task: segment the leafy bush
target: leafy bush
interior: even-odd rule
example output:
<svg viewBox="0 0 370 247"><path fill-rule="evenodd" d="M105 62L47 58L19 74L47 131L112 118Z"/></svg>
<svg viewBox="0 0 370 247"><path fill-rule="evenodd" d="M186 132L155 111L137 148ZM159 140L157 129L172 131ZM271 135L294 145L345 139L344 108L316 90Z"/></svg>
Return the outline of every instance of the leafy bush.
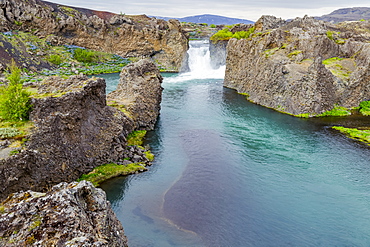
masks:
<svg viewBox="0 0 370 247"><path fill-rule="evenodd" d="M74 50L74 57L77 61L85 63L91 63L95 61L96 59L96 52L93 52L95 51L79 48L78 48Z"/></svg>
<svg viewBox="0 0 370 247"><path fill-rule="evenodd" d="M215 24L211 24L210 27L211 28L216 28L216 25Z"/></svg>
<svg viewBox="0 0 370 247"><path fill-rule="evenodd" d="M30 93L23 89L21 82L21 71L16 65L13 60L10 66L10 73L7 77L10 83L6 86L0 87L0 116L3 120L12 121L20 121L28 119L29 112L31 108L30 99Z"/></svg>
<svg viewBox="0 0 370 247"><path fill-rule="evenodd" d="M251 34L255 31L255 27L253 27L245 31L241 31L233 33L227 28L221 30L216 33L210 38L212 41L227 40L228 40L232 38L241 39L245 39L249 38Z"/></svg>
<svg viewBox="0 0 370 247"><path fill-rule="evenodd" d="M0 128L0 138L2 139L7 138L11 138L20 134L22 133L15 128Z"/></svg>
<svg viewBox="0 0 370 247"><path fill-rule="evenodd" d="M56 65L60 65L62 63L62 59L60 55L54 54L53 54L49 56L48 61Z"/></svg>

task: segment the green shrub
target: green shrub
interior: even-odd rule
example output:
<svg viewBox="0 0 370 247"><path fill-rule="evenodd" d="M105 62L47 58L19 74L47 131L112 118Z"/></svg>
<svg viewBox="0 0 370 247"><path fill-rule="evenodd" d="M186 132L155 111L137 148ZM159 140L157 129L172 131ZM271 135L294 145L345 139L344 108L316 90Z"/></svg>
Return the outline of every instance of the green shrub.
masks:
<svg viewBox="0 0 370 247"><path fill-rule="evenodd" d="M97 58L96 56L96 52L93 52L95 51L79 48L78 48L74 50L74 57L77 61L85 63L90 63L94 62Z"/></svg>
<svg viewBox="0 0 370 247"><path fill-rule="evenodd" d="M211 24L210 27L211 28L216 28L216 25L215 24Z"/></svg>
<svg viewBox="0 0 370 247"><path fill-rule="evenodd" d="M48 61L56 65L60 65L62 63L62 59L60 55L54 54L53 54L49 56Z"/></svg>
<svg viewBox="0 0 370 247"><path fill-rule="evenodd" d="M228 40L232 38L241 39L245 39L249 38L251 34L255 31L255 27L253 27L245 31L241 31L233 33L227 28L221 30L216 33L210 38L212 41L227 40Z"/></svg>
<svg viewBox="0 0 370 247"><path fill-rule="evenodd" d="M10 121L20 121L28 119L29 112L31 108L30 99L30 93L24 89L21 83L21 70L16 65L13 60L12 63L9 68L10 68L10 73L7 77L9 84L5 86L0 87L0 116L3 120Z"/></svg>

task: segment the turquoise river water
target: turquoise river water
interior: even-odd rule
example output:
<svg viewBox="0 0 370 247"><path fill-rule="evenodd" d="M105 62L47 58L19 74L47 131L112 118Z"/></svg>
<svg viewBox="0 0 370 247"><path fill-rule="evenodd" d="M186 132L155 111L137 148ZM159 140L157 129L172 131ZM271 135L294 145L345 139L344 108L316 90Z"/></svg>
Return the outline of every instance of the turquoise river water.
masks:
<svg viewBox="0 0 370 247"><path fill-rule="evenodd" d="M191 72L184 74L165 74L161 113L155 130L148 133L146 143L150 145L156 157L153 165L148 172L126 177L115 178L102 185L114 210L124 227L130 246L331 246L370 246L370 150L368 146L346 138L329 127L334 123L370 125L369 118L312 120L295 118L251 103L234 91L223 87L223 68L214 71L208 64L208 54L202 42L192 43L190 51ZM108 86L113 87L117 84L118 75L106 75Z"/></svg>

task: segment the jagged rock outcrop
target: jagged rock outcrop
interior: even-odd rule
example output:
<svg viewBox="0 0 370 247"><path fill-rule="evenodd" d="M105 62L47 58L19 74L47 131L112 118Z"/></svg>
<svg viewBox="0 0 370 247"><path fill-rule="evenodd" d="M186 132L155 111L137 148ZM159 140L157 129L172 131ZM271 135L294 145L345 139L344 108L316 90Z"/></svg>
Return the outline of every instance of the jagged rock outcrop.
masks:
<svg viewBox="0 0 370 247"><path fill-rule="evenodd" d="M296 19L290 22L285 22L277 18L265 16L256 22L256 32L248 39L231 39L228 44L227 51L226 72L224 86L235 89L239 92L248 94L251 101L277 110L296 115L303 114L316 115L332 109L337 105L349 108L358 106L359 102L370 99L370 87L369 83L370 67L370 49L368 29L370 25L368 21L355 23L359 28L354 25L335 25L307 17Z"/></svg>
<svg viewBox="0 0 370 247"><path fill-rule="evenodd" d="M21 152L0 161L0 200L5 198L10 193L28 189L39 191L44 191L57 183L74 181L83 174L89 172L96 166L112 162L119 163L125 159L135 156L135 162L144 161L149 162L144 153L140 153L127 146L126 138L129 133L139 127L144 128L142 118L132 119L120 110L106 105L105 80L100 78L88 78L84 76L74 76L69 79L63 80L57 77L50 77L38 88L39 95L32 99L33 109L31 113L31 119L34 123L35 127ZM140 110L140 114L145 114L149 111L148 115L152 116L152 111L159 110L160 96L161 90L146 93L146 101L150 101L149 97L156 97L157 108L153 105L147 109L137 107L132 110ZM145 70L135 73L140 78L146 78L145 82L154 82L159 83L159 78L150 71ZM139 90L139 86L149 90L154 89L146 85L136 85L135 90ZM156 119L152 118L147 124L154 125ZM156 66L151 62L152 67ZM132 151L136 155L131 155ZM137 114L133 111L133 115Z"/></svg>
<svg viewBox="0 0 370 247"><path fill-rule="evenodd" d="M62 183L55 186L49 191L45 193L41 193L30 191L16 193L11 195L0 207L0 246L14 247L25 246L99 246L119 247L127 246L127 240L122 225L116 217L107 199L104 191L93 186L90 182L83 181L79 183L75 182L69 184Z"/></svg>
<svg viewBox="0 0 370 247"><path fill-rule="evenodd" d="M120 81L116 90L108 95L108 101L112 103L124 106L130 114L137 125L137 129L153 129L159 114L161 98L163 89L161 86L163 79L157 67L149 59L144 59L136 63L125 66L122 70L120 76Z"/></svg>
<svg viewBox="0 0 370 247"><path fill-rule="evenodd" d="M188 47L188 39L179 22L175 20L166 21L144 16L134 16L118 15L106 12L102 12L79 8L74 8L38 0L2 0L0 4L0 31L19 30L32 32L40 37L44 37L53 44L58 45L70 44L117 54L126 57L147 57L151 59L164 70L177 71L181 71Z"/></svg>

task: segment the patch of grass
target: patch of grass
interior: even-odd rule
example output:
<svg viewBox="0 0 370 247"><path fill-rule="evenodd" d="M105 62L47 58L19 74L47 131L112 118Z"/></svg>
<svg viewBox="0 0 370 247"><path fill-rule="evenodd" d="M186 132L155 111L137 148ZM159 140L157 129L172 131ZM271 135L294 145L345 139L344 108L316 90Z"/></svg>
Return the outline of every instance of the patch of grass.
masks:
<svg viewBox="0 0 370 247"><path fill-rule="evenodd" d="M361 130L354 128L347 128L339 126L335 126L331 128L339 131L344 134L350 138L366 143L370 145L370 130Z"/></svg>
<svg viewBox="0 0 370 247"><path fill-rule="evenodd" d="M348 109L344 107L337 106L332 109L332 110L324 112L324 113L317 115L319 117L340 117L347 116L351 115L351 111Z"/></svg>
<svg viewBox="0 0 370 247"><path fill-rule="evenodd" d="M99 186L99 184L111 178L118 177L116 176L121 176L133 174L140 171L146 170L148 169L144 167L139 163L133 163L126 165L120 165L113 163L109 163L111 164L107 164L96 167L93 171L87 174L82 175L77 181L87 180L88 181L92 182L95 186Z"/></svg>
<svg viewBox="0 0 370 247"><path fill-rule="evenodd" d="M236 33L231 32L229 28L225 28L219 31L210 37L210 40L214 41L227 40L231 39L232 38L241 39L245 39L249 38L252 33L254 33L255 29L255 27L252 27L246 31L242 31L234 32Z"/></svg>
<svg viewBox="0 0 370 247"><path fill-rule="evenodd" d="M143 140L147 132L146 130L137 130L139 131L134 131L129 134L127 138L127 145L132 146L136 145L137 146L141 146L143 144Z"/></svg>
<svg viewBox="0 0 370 247"><path fill-rule="evenodd" d="M352 60L352 63L354 63L353 59L349 59L336 57L333 57L322 61L322 65L323 64L331 71L333 75L342 79L349 79L349 78L352 73L353 72L349 69L343 66L343 65L346 59L347 64L349 60Z"/></svg>
<svg viewBox="0 0 370 247"><path fill-rule="evenodd" d="M62 62L62 59L60 55L55 54L51 54L47 60L51 63L59 66Z"/></svg>
<svg viewBox="0 0 370 247"><path fill-rule="evenodd" d="M303 114L294 115L295 117L304 118L309 118L310 116L310 114L308 113L301 113Z"/></svg>
<svg viewBox="0 0 370 247"><path fill-rule="evenodd" d="M359 106L360 107L359 111L362 115L369 116L370 116L370 101L362 101Z"/></svg>

